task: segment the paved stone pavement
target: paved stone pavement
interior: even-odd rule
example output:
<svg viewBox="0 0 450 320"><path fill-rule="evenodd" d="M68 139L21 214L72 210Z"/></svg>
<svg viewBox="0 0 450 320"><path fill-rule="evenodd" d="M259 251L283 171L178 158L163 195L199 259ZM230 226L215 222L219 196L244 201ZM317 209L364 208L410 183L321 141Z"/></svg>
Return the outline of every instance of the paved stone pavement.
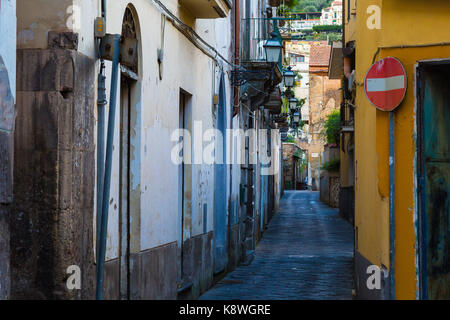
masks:
<svg viewBox="0 0 450 320"><path fill-rule="evenodd" d="M199 298L203 300L284 300L315 299L352 299L353 275L353 231L352 226L340 217L337 211L320 202L318 192L302 191L286 191L281 201L279 213L275 214L256 249L255 258L249 266L240 266Z"/></svg>

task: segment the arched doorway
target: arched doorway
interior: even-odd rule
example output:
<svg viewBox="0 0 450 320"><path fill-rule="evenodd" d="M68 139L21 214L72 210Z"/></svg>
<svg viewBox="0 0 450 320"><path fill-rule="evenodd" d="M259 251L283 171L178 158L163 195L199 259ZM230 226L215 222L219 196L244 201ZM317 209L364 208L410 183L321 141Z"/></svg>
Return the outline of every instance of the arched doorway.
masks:
<svg viewBox="0 0 450 320"><path fill-rule="evenodd" d="M130 267L133 263L133 259L140 251L140 220L141 216L140 203L140 152L141 112L141 88L139 72L140 63L139 58L139 31L136 11L129 5L125 11L122 26L122 38L136 40L138 44L138 55L135 64L121 64L120 85L120 127L119 166L120 170L119 183L119 209L120 259L120 299L131 299L132 285L130 281L132 272Z"/></svg>

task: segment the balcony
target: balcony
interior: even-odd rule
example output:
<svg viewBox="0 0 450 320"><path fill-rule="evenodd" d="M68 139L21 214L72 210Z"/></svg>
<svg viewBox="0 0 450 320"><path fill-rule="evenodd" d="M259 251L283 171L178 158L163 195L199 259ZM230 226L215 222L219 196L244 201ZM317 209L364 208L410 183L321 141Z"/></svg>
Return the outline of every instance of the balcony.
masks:
<svg viewBox="0 0 450 320"><path fill-rule="evenodd" d="M281 111L282 104L281 91L279 87L277 87L270 93L269 100L269 101L264 104L264 108L265 110L269 110L270 113L275 114L279 114Z"/></svg>
<svg viewBox="0 0 450 320"><path fill-rule="evenodd" d="M181 6L191 13L194 18L203 19L211 19L222 18L227 17L232 7L232 4L230 0L180 0L179 2Z"/></svg>
<svg viewBox="0 0 450 320"><path fill-rule="evenodd" d="M280 106L279 105L280 97L275 98L274 96L270 97L270 93L274 93L278 84L282 82L281 59L277 65L266 61L266 53L264 47L267 40L271 38L271 33L278 30L273 19L263 18L242 19L242 30L243 30L240 56L241 60L241 67L243 79L238 79L243 81L243 92L250 103L251 108L254 109L262 105L271 110L272 113L279 113ZM281 94L278 88L278 94Z"/></svg>

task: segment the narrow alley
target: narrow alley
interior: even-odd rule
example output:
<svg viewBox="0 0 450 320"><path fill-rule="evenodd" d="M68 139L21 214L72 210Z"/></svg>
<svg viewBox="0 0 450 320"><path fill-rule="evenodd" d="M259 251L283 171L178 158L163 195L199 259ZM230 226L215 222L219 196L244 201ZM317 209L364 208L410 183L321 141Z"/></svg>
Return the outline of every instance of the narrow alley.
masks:
<svg viewBox="0 0 450 320"><path fill-rule="evenodd" d="M281 201L279 213L275 214L256 249L255 258L250 265L241 265L199 298L205 300L255 300L338 299L352 299L353 267L353 230L351 225L340 217L337 210L329 207L319 201L319 193L307 191L286 191Z"/></svg>
<svg viewBox="0 0 450 320"><path fill-rule="evenodd" d="M263 315L278 318L277 300L294 300L292 306L311 300L450 300L450 37L450 0L407 1L373 0L0 0L0 300L171 300L179 320L212 316ZM239 308L229 313L230 300L239 300Z"/></svg>

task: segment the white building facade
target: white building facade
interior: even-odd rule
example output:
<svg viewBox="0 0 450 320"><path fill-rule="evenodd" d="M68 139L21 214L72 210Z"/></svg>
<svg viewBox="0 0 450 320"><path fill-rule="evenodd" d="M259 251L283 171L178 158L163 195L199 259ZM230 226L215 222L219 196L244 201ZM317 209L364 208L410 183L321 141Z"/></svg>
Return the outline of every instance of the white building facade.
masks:
<svg viewBox="0 0 450 320"><path fill-rule="evenodd" d="M323 8L322 10L322 14L320 20L320 24L323 25L342 25L342 1L333 1L330 7Z"/></svg>

